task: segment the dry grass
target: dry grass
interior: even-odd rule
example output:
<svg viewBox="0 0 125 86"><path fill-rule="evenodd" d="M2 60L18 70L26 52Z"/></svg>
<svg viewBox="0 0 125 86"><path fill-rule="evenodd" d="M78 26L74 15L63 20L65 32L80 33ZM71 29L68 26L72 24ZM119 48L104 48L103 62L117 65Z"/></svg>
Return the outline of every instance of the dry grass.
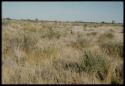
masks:
<svg viewBox="0 0 125 86"><path fill-rule="evenodd" d="M54 22L45 22L26 20L15 20L3 20L2 23L2 83L5 84L123 84L123 40L121 36L124 33L120 33L124 26L117 25L107 24L109 25L103 24L90 24L92 23L84 24L76 23ZM117 56L121 58L113 58Z"/></svg>
<svg viewBox="0 0 125 86"><path fill-rule="evenodd" d="M98 39L98 42L102 42L100 43L111 40L114 38L114 34L111 32L106 32L102 34L101 34Z"/></svg>
<svg viewBox="0 0 125 86"><path fill-rule="evenodd" d="M71 46L77 49L87 48L93 46L94 44L94 43L91 37L84 36L81 34L79 35L78 33L78 36L75 41L71 41ZM90 43L90 41L91 41L91 42Z"/></svg>
<svg viewBox="0 0 125 86"><path fill-rule="evenodd" d="M103 43L100 45L103 51L107 53L109 55L115 56L118 57L122 57L123 59L123 42L112 41L108 41L105 43Z"/></svg>

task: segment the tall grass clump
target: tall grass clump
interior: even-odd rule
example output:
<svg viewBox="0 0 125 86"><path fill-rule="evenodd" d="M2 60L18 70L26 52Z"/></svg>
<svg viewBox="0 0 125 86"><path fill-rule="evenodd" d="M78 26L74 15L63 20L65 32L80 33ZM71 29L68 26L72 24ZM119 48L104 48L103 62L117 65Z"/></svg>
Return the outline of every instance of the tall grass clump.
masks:
<svg viewBox="0 0 125 86"><path fill-rule="evenodd" d="M83 53L85 54L81 57L80 68L81 70L86 72L89 73L95 73L97 77L98 78L102 80L104 80L105 79L108 72L108 69L110 64L109 63L109 59L107 59L107 55L104 53L93 52L88 50L87 50Z"/></svg>
<svg viewBox="0 0 125 86"><path fill-rule="evenodd" d="M58 50L58 49L53 46L49 46L49 47L43 49L42 53L44 57L45 56L47 58L52 58L50 57L55 58L56 57Z"/></svg>
<svg viewBox="0 0 125 86"><path fill-rule="evenodd" d="M97 32L90 32L92 33L87 33L87 36L92 36L90 35L95 36L97 35Z"/></svg>
<svg viewBox="0 0 125 86"><path fill-rule="evenodd" d="M24 42L23 47L26 52L28 52L34 49L36 47L34 47L37 42L38 42L39 38L34 32L25 32L23 36L24 37L24 41L23 44Z"/></svg>
<svg viewBox="0 0 125 86"><path fill-rule="evenodd" d="M105 33L100 36L99 37L98 39L100 39L97 41L101 43L108 40L112 40L114 38L114 34L111 32L107 32L109 33Z"/></svg>
<svg viewBox="0 0 125 86"><path fill-rule="evenodd" d="M84 24L83 26L83 30L86 30L87 26L87 24Z"/></svg>
<svg viewBox="0 0 125 86"><path fill-rule="evenodd" d="M112 39L114 36L114 34L112 33L108 33L106 34L105 35L105 36Z"/></svg>
<svg viewBox="0 0 125 86"><path fill-rule="evenodd" d="M76 40L71 42L71 46L78 49L87 48L93 45L94 44L91 39L87 38L78 37Z"/></svg>
<svg viewBox="0 0 125 86"><path fill-rule="evenodd" d="M113 74L111 78L111 83L114 84L123 84L124 76L123 78L124 74L124 73L123 69L124 71L123 63L116 65L116 68L115 66Z"/></svg>
<svg viewBox="0 0 125 86"><path fill-rule="evenodd" d="M10 25L12 22L12 20L8 20L4 19L2 21L2 25Z"/></svg>
<svg viewBox="0 0 125 86"><path fill-rule="evenodd" d="M23 42L23 35L21 29L20 32L17 30L14 32L15 31L11 32L11 30L7 29L9 30L5 29L3 32L2 40L3 38L2 45L3 47L2 48L5 53L3 54L8 55L9 52L11 52L9 51L14 52L14 49L18 48L22 48L24 43ZM11 54L13 54L12 52ZM13 29L13 28L12 27L12 29ZM12 35L12 33L13 33L13 34Z"/></svg>
<svg viewBox="0 0 125 86"><path fill-rule="evenodd" d="M107 41L107 42L100 44L101 49L109 55L112 56L123 57L123 42L111 41Z"/></svg>
<svg viewBox="0 0 125 86"><path fill-rule="evenodd" d="M49 59L52 63L52 60L56 59L58 56L59 55L58 48L57 48L54 46L46 46L48 47L40 48L35 48L32 52L31 54L31 52L27 53L28 60L31 60L29 62L34 64L35 63L39 64L40 63L44 60L47 59L45 60Z"/></svg>
<svg viewBox="0 0 125 86"><path fill-rule="evenodd" d="M58 40L61 36L61 35L59 31L54 31L51 26L48 31L44 36L45 37L47 37L49 39L57 38Z"/></svg>

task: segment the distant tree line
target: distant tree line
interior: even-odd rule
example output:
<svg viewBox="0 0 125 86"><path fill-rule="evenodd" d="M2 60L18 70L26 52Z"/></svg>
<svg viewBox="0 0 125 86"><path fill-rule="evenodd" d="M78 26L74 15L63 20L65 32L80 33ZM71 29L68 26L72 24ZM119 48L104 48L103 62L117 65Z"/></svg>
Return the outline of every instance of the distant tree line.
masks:
<svg viewBox="0 0 125 86"><path fill-rule="evenodd" d="M108 22L103 21L100 23L105 24ZM115 24L115 21L113 19L111 23L114 24Z"/></svg>
<svg viewBox="0 0 125 86"><path fill-rule="evenodd" d="M38 22L40 20L37 18L33 19L35 20L31 19L22 19L20 20L25 20L33 22ZM77 24L82 23L96 23L94 22L86 22L78 21L73 22ZM105 24L108 24L108 22L103 21L99 23ZM8 17L6 18L3 19L9 20L13 20L11 18ZM115 20L112 20L111 24L112 22L112 24L116 24ZM56 23L57 23L57 21L53 21ZM58 22L59 22L59 21L58 20Z"/></svg>

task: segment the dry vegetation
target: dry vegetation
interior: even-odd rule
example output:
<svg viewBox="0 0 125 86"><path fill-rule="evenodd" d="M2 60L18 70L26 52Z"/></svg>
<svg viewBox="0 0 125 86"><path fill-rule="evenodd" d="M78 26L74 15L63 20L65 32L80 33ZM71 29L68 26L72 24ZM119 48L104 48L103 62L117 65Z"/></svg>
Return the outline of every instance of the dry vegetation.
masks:
<svg viewBox="0 0 125 86"><path fill-rule="evenodd" d="M123 84L123 26L119 24L115 25L116 24L98 24L88 23L84 24L84 23L59 22L51 22L23 20L8 20L4 19L2 22L2 83L5 84Z"/></svg>

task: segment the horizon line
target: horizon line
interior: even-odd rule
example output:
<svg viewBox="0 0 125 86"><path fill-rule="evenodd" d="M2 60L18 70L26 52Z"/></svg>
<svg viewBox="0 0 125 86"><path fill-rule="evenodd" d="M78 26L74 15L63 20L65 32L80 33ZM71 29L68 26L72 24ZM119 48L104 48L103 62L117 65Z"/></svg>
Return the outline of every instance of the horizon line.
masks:
<svg viewBox="0 0 125 86"><path fill-rule="evenodd" d="M112 22L107 21L103 21L103 20L99 22L100 21L90 21L76 20L55 20L54 19L52 20L47 19L49 20L46 19L42 19L34 18L13 18L8 17L4 18L1 19L5 19L9 18L11 21L11 19L14 20L27 20L36 21L36 20L37 19L37 21L43 21L54 22L71 22L84 23L103 23L101 22L108 23L112 23L114 21L115 23L116 24L120 24L118 23L123 24L123 22L117 22L114 20L111 21Z"/></svg>

